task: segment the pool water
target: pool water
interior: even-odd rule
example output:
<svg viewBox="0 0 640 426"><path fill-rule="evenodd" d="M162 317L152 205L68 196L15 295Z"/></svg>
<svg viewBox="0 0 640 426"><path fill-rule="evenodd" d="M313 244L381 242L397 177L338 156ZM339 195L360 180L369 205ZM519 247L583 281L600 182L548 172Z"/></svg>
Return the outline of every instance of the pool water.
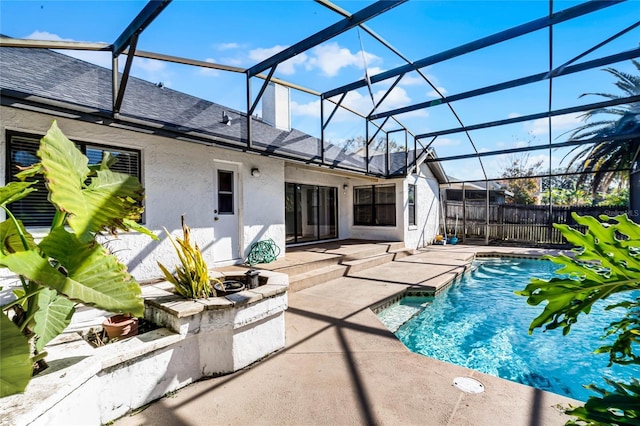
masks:
<svg viewBox="0 0 640 426"><path fill-rule="evenodd" d="M582 386L591 383L609 389L602 377L626 381L633 377L640 377L640 368L636 366L608 366L608 354L593 354L594 350L607 343L612 343L613 339L601 340L604 328L611 322L621 318L625 309L604 311L603 307L611 303L638 296L638 294L618 294L597 303L589 315L581 315L569 334L564 337L560 329L543 332L540 328L528 335L529 323L543 310L543 305L529 306L525 297L515 295L514 291L523 289L531 277L550 278L560 266L549 261L501 258L476 261L477 268L436 297L406 297L380 313L379 317L411 351L503 378L584 401L595 394Z"/></svg>

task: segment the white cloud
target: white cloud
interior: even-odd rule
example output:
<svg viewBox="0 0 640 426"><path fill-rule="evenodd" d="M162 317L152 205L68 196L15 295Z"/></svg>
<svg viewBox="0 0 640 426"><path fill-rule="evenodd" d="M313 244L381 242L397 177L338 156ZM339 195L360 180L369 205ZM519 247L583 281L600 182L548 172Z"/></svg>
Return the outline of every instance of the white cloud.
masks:
<svg viewBox="0 0 640 426"><path fill-rule="evenodd" d="M425 74L429 82L428 83L424 78L416 73L412 74L407 74L400 80L399 85L402 86L415 86L424 85L432 89L427 92L427 96L431 97L440 98L440 94L444 95L446 95L447 91L443 86L439 86L434 82L438 79L431 75ZM429 83L433 84L440 93L433 89Z"/></svg>
<svg viewBox="0 0 640 426"><path fill-rule="evenodd" d="M60 41L74 41L71 39L64 39L58 35L44 31L39 31L37 30L24 38L29 39L37 40Z"/></svg>
<svg viewBox="0 0 640 426"><path fill-rule="evenodd" d="M460 142L461 143L459 139L454 139L443 137L437 137L431 146L434 147L455 146L460 145Z"/></svg>
<svg viewBox="0 0 640 426"><path fill-rule="evenodd" d="M370 96L365 90L361 93L357 91L352 91L347 93L341 104L362 114L368 114L374 106ZM411 103L411 99L403 88L395 87L384 100L379 110L385 110L392 109L407 105ZM310 116L319 117L319 101L313 101L307 104L298 104L292 101L292 113L296 113ZM361 118L341 108L334 117L332 121L349 121ZM429 114L423 110L418 110L403 114L403 118L411 116L414 117L425 117ZM376 103L388 91L386 90L380 90L373 93ZM341 94L331 99L334 101L339 101Z"/></svg>
<svg viewBox="0 0 640 426"><path fill-rule="evenodd" d="M379 74L385 71L385 70L379 67L368 67L367 70L369 77Z"/></svg>
<svg viewBox="0 0 640 426"><path fill-rule="evenodd" d="M371 98L369 94L363 95L358 92L353 91L348 93L343 102L344 105L362 113L367 113L372 109L373 105ZM396 86L387 96L379 108L381 110L387 110L407 105L411 102L411 99L403 88ZM373 93L373 96L376 103L388 92L384 89Z"/></svg>
<svg viewBox="0 0 640 426"><path fill-rule="evenodd" d="M112 64L111 56L109 52L76 50L68 50L56 50L57 52L106 68L111 68ZM25 37L27 39L54 41L78 41L71 39L59 37L59 35L44 31L39 31L37 30Z"/></svg>
<svg viewBox="0 0 640 426"><path fill-rule="evenodd" d="M364 60L361 52L352 53L349 49L340 46L335 42L330 42L315 47L311 50L310 57L306 65L308 70L316 68L320 69L326 76L333 77L337 75L343 67L355 66L359 69L364 69L365 59L370 75L374 75L377 68L371 66L381 61L380 57L367 52L364 53Z"/></svg>
<svg viewBox="0 0 640 426"><path fill-rule="evenodd" d="M552 117L551 122L553 132L562 132L569 131L578 127L583 124L579 113L574 114L570 114ZM548 135L548 118L542 118L524 124L526 129L533 135Z"/></svg>
<svg viewBox="0 0 640 426"><path fill-rule="evenodd" d="M254 49L249 52L249 58L254 62L258 63L282 51L288 47L286 46L277 45L270 48L260 48ZM291 75L295 73L295 67L304 63L307 59L307 55L305 53L301 53L278 65L277 70L281 73L287 75Z"/></svg>
<svg viewBox="0 0 640 426"><path fill-rule="evenodd" d="M286 46L276 45L270 48L257 48L249 51L249 58L254 61L259 62L264 60L282 51L288 47Z"/></svg>
<svg viewBox="0 0 640 426"><path fill-rule="evenodd" d="M522 114L514 112L510 113L509 113L507 117L510 118L516 118L522 116Z"/></svg>
<svg viewBox="0 0 640 426"><path fill-rule="evenodd" d="M372 76L385 71L376 65L383 61L377 56L368 52L364 52L364 60L361 52L352 53L348 48L341 47L338 43L332 42L319 45L306 52L301 53L277 66L277 72L287 75L292 75L303 65L307 71L320 70L326 77L335 77L344 67L355 67L359 69L364 69L366 60L368 74ZM267 48L258 48L250 50L247 56L223 58L225 64L240 66L250 66L260 62L284 50L290 46L277 45ZM219 50L229 50L242 47L235 43L216 45ZM229 49L221 49L229 45Z"/></svg>
<svg viewBox="0 0 640 426"><path fill-rule="evenodd" d="M297 115L315 117L319 118L320 114L320 100L316 100L305 104L300 104L292 100L290 104L291 106L291 111L292 115Z"/></svg>
<svg viewBox="0 0 640 426"><path fill-rule="evenodd" d="M400 79L399 85L406 86L412 86L417 85L426 84L426 81L419 75L415 74L405 74L401 80Z"/></svg>
<svg viewBox="0 0 640 426"><path fill-rule="evenodd" d="M211 77L219 76L220 72L218 70L210 68L199 68L198 70L198 74ZM214 64L217 63L214 58L206 58L205 61L206 62Z"/></svg>
<svg viewBox="0 0 640 426"><path fill-rule="evenodd" d="M234 66L238 66L239 67L243 66L244 61L240 58L234 57L228 57L223 59L221 63L222 63L226 65Z"/></svg>
<svg viewBox="0 0 640 426"><path fill-rule="evenodd" d="M432 90L427 93L428 96L433 97L440 98L440 94L445 95L447 94L447 90L443 87L439 86L436 86L436 89L441 93L439 94L436 90Z"/></svg>
<svg viewBox="0 0 640 426"><path fill-rule="evenodd" d="M238 43L232 42L228 42L230 43L220 43L215 45L215 48L220 51L237 49L241 47Z"/></svg>
<svg viewBox="0 0 640 426"><path fill-rule="evenodd" d="M133 62L132 70L131 74L145 79L149 81L156 82L162 81L165 86L170 87L169 79L170 75L167 71L167 64L162 61L136 57ZM110 52L94 51L70 50L56 50L57 52L109 69L112 67L112 60ZM35 31L24 38L39 40L64 41L78 41L76 40L63 38L58 35L44 31ZM124 60L125 56L121 55L119 63L120 72L122 71L125 62Z"/></svg>
<svg viewBox="0 0 640 426"><path fill-rule="evenodd" d="M153 73L165 70L166 68L166 63L162 61L152 59L142 58L135 58L134 62L136 67L139 69L149 73Z"/></svg>

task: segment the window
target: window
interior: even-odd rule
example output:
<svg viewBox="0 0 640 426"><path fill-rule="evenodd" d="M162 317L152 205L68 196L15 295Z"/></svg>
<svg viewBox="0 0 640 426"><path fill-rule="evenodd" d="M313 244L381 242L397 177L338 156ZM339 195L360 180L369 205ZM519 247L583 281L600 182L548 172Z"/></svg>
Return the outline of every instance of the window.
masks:
<svg viewBox="0 0 640 426"><path fill-rule="evenodd" d="M43 179L38 179L38 183L34 186L38 189L25 198L9 205L11 212L27 226L50 226L56 209L47 199L48 194ZM36 154L40 144L40 136L14 132L7 132L7 139L8 143L7 152L6 182L17 180L14 176L22 167L27 167L39 161ZM141 180L140 165L140 151L136 150L111 147L94 144L84 143L75 141L76 145L89 158L89 165L98 164L102 161L103 154L108 152L119 160L110 168L114 171L131 175Z"/></svg>
<svg viewBox="0 0 640 426"><path fill-rule="evenodd" d="M233 196L234 182L233 171L218 170L218 208L219 214L234 214L234 200Z"/></svg>
<svg viewBox="0 0 640 426"><path fill-rule="evenodd" d="M407 200L408 210L408 226L415 226L416 224L415 198L416 192L416 186L410 183L408 186Z"/></svg>
<svg viewBox="0 0 640 426"><path fill-rule="evenodd" d="M381 226L396 226L395 184L383 185L358 187L354 187L354 225Z"/></svg>

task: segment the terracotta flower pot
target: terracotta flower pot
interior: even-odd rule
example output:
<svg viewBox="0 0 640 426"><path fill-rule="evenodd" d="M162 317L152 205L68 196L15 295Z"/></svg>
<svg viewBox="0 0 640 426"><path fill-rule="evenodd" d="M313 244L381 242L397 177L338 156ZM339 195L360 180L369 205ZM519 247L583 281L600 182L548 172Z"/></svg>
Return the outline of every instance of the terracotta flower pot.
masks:
<svg viewBox="0 0 640 426"><path fill-rule="evenodd" d="M138 318L125 315L115 315L103 321L103 328L106 332L109 338L109 339L120 338L126 338L132 336L137 335L138 331Z"/></svg>

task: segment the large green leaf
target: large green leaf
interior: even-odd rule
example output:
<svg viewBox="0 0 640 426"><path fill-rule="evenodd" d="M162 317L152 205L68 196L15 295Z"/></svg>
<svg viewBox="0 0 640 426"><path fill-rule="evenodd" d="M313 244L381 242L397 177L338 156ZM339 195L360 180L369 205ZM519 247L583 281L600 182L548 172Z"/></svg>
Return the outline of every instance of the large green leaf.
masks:
<svg viewBox="0 0 640 426"><path fill-rule="evenodd" d="M28 249L36 249L37 246L31 234L26 231L21 221L18 221L18 225L21 227L21 231L24 236L27 247L25 245L15 224L12 220L8 219L1 223L0 224L0 251L5 254L21 251Z"/></svg>
<svg viewBox="0 0 640 426"><path fill-rule="evenodd" d="M31 186L37 182L18 182L14 181L9 183L5 186L0 188L0 205L4 206L11 203L21 199L25 197L30 193L37 190Z"/></svg>
<svg viewBox="0 0 640 426"><path fill-rule="evenodd" d="M38 309L34 317L35 325L33 330L38 336L36 343L36 350L41 351L50 341L61 333L68 326L75 311L74 303L66 298L59 295L55 290L45 289L39 292L37 296L38 302Z"/></svg>
<svg viewBox="0 0 640 426"><path fill-rule="evenodd" d="M607 384L613 387L613 391L608 391L602 388L592 385L586 387L598 393L602 396L591 396L583 407L573 407L565 412L568 415L577 417L579 421L569 421L566 425L585 426L616 425L622 426L625 425L640 425L640 383L637 379L632 378L630 383L619 383L609 379L604 378Z"/></svg>
<svg viewBox="0 0 640 426"><path fill-rule="evenodd" d="M89 186L83 192L83 197L81 201L86 215L73 215L68 218L69 224L78 236L88 233L95 233L106 229L113 232L118 229L128 229L123 219L139 219L142 210L140 206L143 196L142 188L137 178L125 174L113 172L109 170L99 170L97 175L91 178Z"/></svg>
<svg viewBox="0 0 640 426"><path fill-rule="evenodd" d="M33 368L30 356L30 352L29 343L27 337L22 334L18 328L4 313L0 312L0 346L2 349L0 352L0 398L24 391L32 375Z"/></svg>
<svg viewBox="0 0 640 426"><path fill-rule="evenodd" d="M562 327L564 335L569 332L572 324L576 322L580 313L589 313L594 303L616 293L640 288L640 260L637 254L640 247L640 226L632 222L624 215L613 218L605 218L615 222L611 224L601 223L593 217L583 217L573 214L574 218L578 224L588 226L587 232L583 234L565 225L555 225L563 234L567 240L579 248L573 258L563 255L546 257L554 262L564 266L556 272L565 276L555 277L550 280L534 279L523 290L515 293L528 297L527 302L532 305L548 302L541 314L532 321L529 330L530 334L537 326L551 329Z"/></svg>
<svg viewBox="0 0 640 426"><path fill-rule="evenodd" d="M112 172L107 169L98 170L94 176L90 176L91 171L88 166L88 160L60 130L54 122L41 142L38 155L41 159L51 202L61 211L68 214L68 224L81 241L90 241L96 232L107 230L126 229L123 223L123 218L136 219L140 216L142 210L141 205L143 190L137 178L125 174ZM85 184L89 178L89 185Z"/></svg>
<svg viewBox="0 0 640 426"><path fill-rule="evenodd" d="M73 215L86 215L84 204L75 200L82 200L82 190L89 173L88 160L76 146L62 132L54 121L47 133L42 139L37 154L41 161L44 171L51 201L63 211Z"/></svg>
<svg viewBox="0 0 640 426"><path fill-rule="evenodd" d="M122 264L102 246L94 242L84 243L63 229L57 227L40 244L40 249L50 257L57 260L60 264L58 268L54 268L48 261L32 250L0 256L0 263L8 267L14 272L40 284L56 290L71 299L95 306L113 312L131 313L136 316L143 316L144 306L139 285L126 270L126 266Z"/></svg>
<svg viewBox="0 0 640 426"><path fill-rule="evenodd" d="M149 229L130 219L125 218L123 221L124 228L122 229L127 229L131 231L136 231L148 236L154 240L158 241L159 237Z"/></svg>

